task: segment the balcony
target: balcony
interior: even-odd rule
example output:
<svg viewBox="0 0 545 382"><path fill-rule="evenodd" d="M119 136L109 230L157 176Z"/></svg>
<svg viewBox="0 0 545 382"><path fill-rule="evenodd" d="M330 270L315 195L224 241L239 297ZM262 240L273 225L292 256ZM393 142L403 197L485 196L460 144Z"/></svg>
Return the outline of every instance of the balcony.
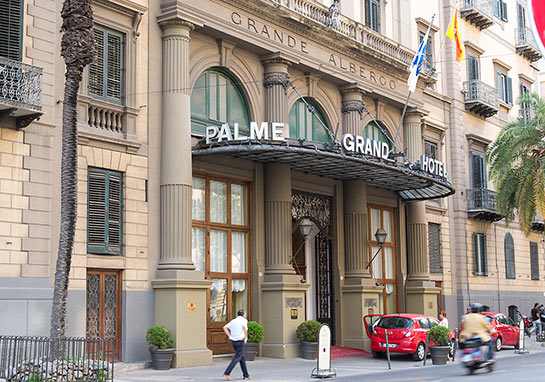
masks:
<svg viewBox="0 0 545 382"><path fill-rule="evenodd" d="M521 104L520 108L519 109L519 116L518 118L527 122L531 120L533 118L534 114L534 112L532 108L531 107L524 104Z"/></svg>
<svg viewBox="0 0 545 382"><path fill-rule="evenodd" d="M534 62L540 59L542 55L539 49L535 40L532 32L529 28L525 27L521 27L519 28L515 28L515 42L516 52L523 57L527 59L531 62Z"/></svg>
<svg viewBox="0 0 545 382"><path fill-rule="evenodd" d="M541 232L541 233L545 232L545 223L544 219L539 216L540 215L536 213L532 221L531 229L534 231Z"/></svg>
<svg viewBox="0 0 545 382"><path fill-rule="evenodd" d="M477 219L494 222L502 219L503 217L496 209L495 203L496 197L496 192L485 188L475 188L466 190L466 195L468 206L468 218Z"/></svg>
<svg viewBox="0 0 545 382"><path fill-rule="evenodd" d="M466 109L485 118L492 116L497 113L499 109L498 94L496 89L478 80L472 80L464 82L464 100Z"/></svg>
<svg viewBox="0 0 545 382"><path fill-rule="evenodd" d="M462 18L466 19L469 23L473 24L481 30L485 29L493 24L493 6L491 0L462 0L462 2L460 10L460 14Z"/></svg>
<svg viewBox="0 0 545 382"><path fill-rule="evenodd" d="M2 57L0 57L0 122L8 117L14 118L15 122L15 126L18 130L27 126L34 120L38 118L42 115L41 109L42 95L42 69L16 61Z"/></svg>

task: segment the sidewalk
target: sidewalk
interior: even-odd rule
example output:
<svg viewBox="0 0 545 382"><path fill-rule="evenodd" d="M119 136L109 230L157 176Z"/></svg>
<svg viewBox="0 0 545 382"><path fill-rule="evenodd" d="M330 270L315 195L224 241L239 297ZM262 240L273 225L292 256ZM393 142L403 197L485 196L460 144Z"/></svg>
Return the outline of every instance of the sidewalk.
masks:
<svg viewBox="0 0 545 382"><path fill-rule="evenodd" d="M316 365L316 361L304 360L300 358L286 359L276 359L260 357L254 361L247 363L249 372L253 380L262 382L291 381L295 382L310 381L317 381L309 376ZM231 358L214 358L213 366L198 367L179 369L173 369L166 371L157 371L150 369L135 371L115 377L116 382L156 381L160 382L189 381L213 381L224 380L223 372L229 363ZM384 372L388 370L386 358L382 359L375 359L370 356L345 358L332 361L332 366L336 371L339 377L345 377L367 375ZM400 355L392 355L392 370L407 370L424 367L422 362L414 362L410 356ZM545 347L543 347L533 339L527 340L527 348L531 354L539 352L545 352ZM496 358L516 357L524 357L524 355L516 355L512 347L508 347L496 354ZM242 380L242 374L238 364L231 375L234 380ZM431 357L428 357L425 367L431 369L441 366L431 366ZM451 365L458 364L458 354L455 362L447 362Z"/></svg>

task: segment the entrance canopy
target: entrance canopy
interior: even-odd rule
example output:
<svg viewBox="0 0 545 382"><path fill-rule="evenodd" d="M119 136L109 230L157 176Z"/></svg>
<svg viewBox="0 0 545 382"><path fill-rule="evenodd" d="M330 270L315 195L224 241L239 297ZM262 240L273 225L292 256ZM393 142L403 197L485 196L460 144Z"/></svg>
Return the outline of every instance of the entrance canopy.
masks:
<svg viewBox="0 0 545 382"><path fill-rule="evenodd" d="M344 150L339 144L322 144L300 140L287 139L283 141L261 140L254 140L214 142L207 144L204 138L193 149L192 153L194 157L217 154L226 155L261 163L280 162L290 164L292 169L306 173L336 179L357 179L365 181L373 187L395 191L405 200L425 200L445 197L454 194L455 190L448 180L430 174L421 170L420 164L404 163L396 161Z"/></svg>

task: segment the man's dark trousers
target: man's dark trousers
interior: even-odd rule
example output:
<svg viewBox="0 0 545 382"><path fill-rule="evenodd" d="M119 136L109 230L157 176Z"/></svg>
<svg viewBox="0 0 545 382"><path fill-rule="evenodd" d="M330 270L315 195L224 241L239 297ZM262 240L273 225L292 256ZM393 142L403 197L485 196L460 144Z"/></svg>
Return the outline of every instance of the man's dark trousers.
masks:
<svg viewBox="0 0 545 382"><path fill-rule="evenodd" d="M246 345L244 341L232 341L232 345L236 352L231 362L228 366L224 373L226 375L230 375L232 371L236 364L240 362L241 367L243 374L244 379L249 376L246 365L245 352L245 347Z"/></svg>

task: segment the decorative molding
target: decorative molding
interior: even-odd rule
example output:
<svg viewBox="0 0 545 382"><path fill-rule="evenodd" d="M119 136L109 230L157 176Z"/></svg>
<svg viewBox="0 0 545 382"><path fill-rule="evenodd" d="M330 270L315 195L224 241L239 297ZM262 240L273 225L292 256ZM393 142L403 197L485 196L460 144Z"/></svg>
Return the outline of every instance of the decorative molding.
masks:
<svg viewBox="0 0 545 382"><path fill-rule="evenodd" d="M129 0L93 0L93 2L101 5L105 7L130 15L138 14L138 13L142 14L148 11L147 7L134 2Z"/></svg>
<svg viewBox="0 0 545 382"><path fill-rule="evenodd" d="M265 88L268 88L276 85L280 85L284 87L284 88L287 93L288 85L289 87L290 78L289 74L265 74L263 84Z"/></svg>
<svg viewBox="0 0 545 382"><path fill-rule="evenodd" d="M140 33L138 30L142 19L143 13L137 12L139 13L135 13L133 17L133 26L132 24L133 32L132 30L133 36L133 42L135 43L137 39L140 35Z"/></svg>
<svg viewBox="0 0 545 382"><path fill-rule="evenodd" d="M425 29L426 30L430 25L430 21L427 20L421 17L417 17L415 20L418 26ZM431 33L435 33L441 29L437 26L433 24L431 26Z"/></svg>
<svg viewBox="0 0 545 382"><path fill-rule="evenodd" d="M359 113L360 115L360 119L364 118L363 117L363 113L365 108L365 104L363 101L351 100L349 101L343 101L342 104L341 112L343 113L347 113L355 111Z"/></svg>
<svg viewBox="0 0 545 382"><path fill-rule="evenodd" d="M295 222L303 218L310 218L318 227L322 231L330 237L332 233L331 221L332 211L332 200L328 197L298 191L292 192L292 202L291 213L293 221Z"/></svg>
<svg viewBox="0 0 545 382"><path fill-rule="evenodd" d="M321 74L311 73L306 73L305 76L308 93L307 93L309 97L315 97L315 90L317 85L320 80L322 75Z"/></svg>
<svg viewBox="0 0 545 382"><path fill-rule="evenodd" d="M523 73L519 73L518 75L519 79L531 85L535 83L535 79L534 79L527 75Z"/></svg>
<svg viewBox="0 0 545 382"><path fill-rule="evenodd" d="M42 113L34 113L32 114L26 115L24 116L16 117L16 130L20 130L26 127L35 120L39 120L42 115Z"/></svg>
<svg viewBox="0 0 545 382"><path fill-rule="evenodd" d="M492 60L493 64L499 66L507 71L511 70L512 68L513 67L504 62L496 58L495 58L493 59Z"/></svg>
<svg viewBox="0 0 545 382"><path fill-rule="evenodd" d="M485 50L481 48L472 42L472 41L467 40L463 42L464 46L468 47L472 50L476 52L478 55L482 55L485 51Z"/></svg>
<svg viewBox="0 0 545 382"><path fill-rule="evenodd" d="M225 39L218 39L217 41L219 50L220 58L220 66L229 69L230 67L231 59L233 50L236 46L236 43L232 41Z"/></svg>

